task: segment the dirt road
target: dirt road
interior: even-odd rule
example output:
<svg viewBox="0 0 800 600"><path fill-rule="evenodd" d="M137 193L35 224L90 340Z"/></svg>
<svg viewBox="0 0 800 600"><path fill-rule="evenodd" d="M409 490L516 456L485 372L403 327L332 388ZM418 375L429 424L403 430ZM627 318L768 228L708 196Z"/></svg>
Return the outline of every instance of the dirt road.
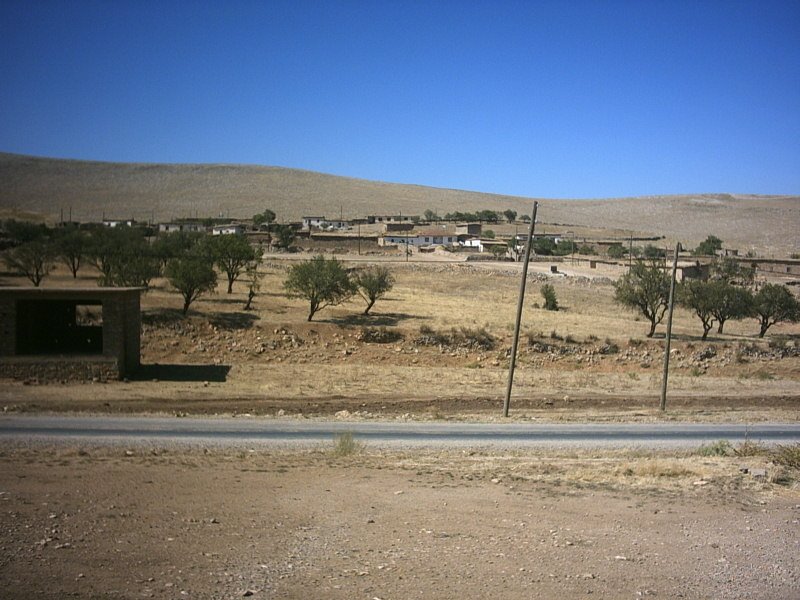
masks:
<svg viewBox="0 0 800 600"><path fill-rule="evenodd" d="M602 456L484 455L477 453L384 454L373 452L338 459L326 448L304 453L187 451L153 447L146 451L85 447L13 448L3 445L0 454L0 595L10 598L306 598L386 600L414 598L653 598L790 599L800 595L800 497L797 490L739 473L741 459L643 456ZM750 466L761 466L758 458L749 458Z"/></svg>

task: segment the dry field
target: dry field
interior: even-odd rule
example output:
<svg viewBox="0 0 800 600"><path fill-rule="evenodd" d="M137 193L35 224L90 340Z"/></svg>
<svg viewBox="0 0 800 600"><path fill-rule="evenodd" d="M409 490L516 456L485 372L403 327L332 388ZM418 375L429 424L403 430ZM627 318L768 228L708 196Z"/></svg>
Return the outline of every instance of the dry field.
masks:
<svg viewBox="0 0 800 600"><path fill-rule="evenodd" d="M779 468L759 456L729 458L688 454L612 453L545 454L468 452L381 453L368 449L352 456L336 456L332 446L304 452L195 450L138 446L128 448L64 447L3 447L0 451L0 526L4 532L0 550L0 587L7 598L321 598L336 599L465 598L507 600L527 598L642 598L792 599L800 590L797 470ZM765 478L740 472L740 465L768 469Z"/></svg>
<svg viewBox="0 0 800 600"><path fill-rule="evenodd" d="M252 311L242 311L246 290L238 283L230 296L221 289L195 302L187 319L178 314L181 300L161 279L143 298L142 372L131 381L39 385L35 382L6 381L0 391L0 400L6 411L61 410L223 414L237 413L323 416L347 410L352 418L496 418L499 414L505 387L518 283L519 264L387 263L396 275L397 286L365 318L361 299L319 312L309 324L306 304L283 295L286 262L273 259L265 262L263 287ZM698 324L687 311L677 311L675 319L669 409L664 417L657 412L664 339L646 340L647 323L613 303L610 278L546 276L547 265L536 266L530 278L512 407L514 419L645 420L659 419L752 420L797 420L800 391L800 359L796 348L800 325L777 325L770 331L772 341L755 339L756 321L728 322L725 333L700 342ZM552 281L563 309L554 313L536 308L542 281ZM43 285L93 285L93 275L87 271L75 282L61 270ZM483 331L495 341L491 348L481 347ZM436 336L457 336L443 341L421 333L426 327ZM18 278L4 277L0 284L22 284Z"/></svg>

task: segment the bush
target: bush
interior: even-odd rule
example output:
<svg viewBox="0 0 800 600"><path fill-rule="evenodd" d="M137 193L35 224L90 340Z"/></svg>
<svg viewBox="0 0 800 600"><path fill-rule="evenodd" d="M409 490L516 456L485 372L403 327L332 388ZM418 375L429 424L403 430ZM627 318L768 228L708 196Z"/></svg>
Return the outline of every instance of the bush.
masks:
<svg viewBox="0 0 800 600"><path fill-rule="evenodd" d="M333 451L333 455L340 457L350 456L362 452L365 446L360 442L356 441L351 431L334 436Z"/></svg>
<svg viewBox="0 0 800 600"><path fill-rule="evenodd" d="M391 343L402 340L403 336L399 332L390 330L384 327L377 328L369 327L364 327L356 336L358 340L367 343Z"/></svg>
<svg viewBox="0 0 800 600"><path fill-rule="evenodd" d="M327 260L324 256L318 255L311 259L289 267L289 273L284 285L290 297L297 297L309 301L310 308L307 320L311 321L316 312L328 306L333 306L348 300L356 291L355 286L342 264L334 258Z"/></svg>
<svg viewBox="0 0 800 600"><path fill-rule="evenodd" d="M697 454L701 456L727 456L733 454L733 446L726 440L719 440L707 445L702 445L697 449Z"/></svg>
<svg viewBox="0 0 800 600"><path fill-rule="evenodd" d="M772 453L772 461L776 464L795 469L800 469L800 444L795 444L791 445L778 445Z"/></svg>
<svg viewBox="0 0 800 600"><path fill-rule="evenodd" d="M464 348L472 350L491 350L495 347L496 341L494 337L484 328L472 329L463 327L459 329L452 328L450 332L440 332L433 329L428 326L424 325L420 327L420 334L416 341L418 344L435 346L440 346L456 348Z"/></svg>
<svg viewBox="0 0 800 600"><path fill-rule="evenodd" d="M544 284L541 288L541 293L544 299L544 309L551 311L558 311L559 309L556 294L554 287L550 284Z"/></svg>

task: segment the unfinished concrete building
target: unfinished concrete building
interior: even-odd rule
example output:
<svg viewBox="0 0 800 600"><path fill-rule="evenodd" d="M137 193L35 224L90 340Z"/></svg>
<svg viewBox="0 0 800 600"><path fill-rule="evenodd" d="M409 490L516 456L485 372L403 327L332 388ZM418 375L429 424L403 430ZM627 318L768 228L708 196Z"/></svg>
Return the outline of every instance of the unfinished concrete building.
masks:
<svg viewBox="0 0 800 600"><path fill-rule="evenodd" d="M143 288L42 288L0 287L0 376L21 379L76 381L91 379L121 379L135 372L140 367L140 334L141 330L140 297Z"/></svg>

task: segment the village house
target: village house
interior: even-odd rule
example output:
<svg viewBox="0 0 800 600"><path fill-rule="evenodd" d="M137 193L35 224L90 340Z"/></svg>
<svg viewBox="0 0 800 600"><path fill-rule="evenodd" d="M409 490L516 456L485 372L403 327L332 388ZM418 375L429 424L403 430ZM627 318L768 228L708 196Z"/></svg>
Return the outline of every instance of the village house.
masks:
<svg viewBox="0 0 800 600"><path fill-rule="evenodd" d="M405 223L418 222L421 218L417 215L369 215L367 218L367 224L384 223Z"/></svg>
<svg viewBox="0 0 800 600"><path fill-rule="evenodd" d="M187 232L205 232L206 228L200 223L181 223L172 222L168 223L159 223L159 232L164 233Z"/></svg>
<svg viewBox="0 0 800 600"><path fill-rule="evenodd" d="M108 219L104 218L102 221L103 226L114 228L120 226L134 227L138 223L133 219Z"/></svg>
<svg viewBox="0 0 800 600"><path fill-rule="evenodd" d="M240 224L229 224L225 225L217 225L212 228L212 235L244 235L245 231L245 227Z"/></svg>
<svg viewBox="0 0 800 600"><path fill-rule="evenodd" d="M381 246L398 245L406 245L418 247L429 246L452 246L458 244L458 237L452 232L440 228L427 230L411 231L403 234L399 233L394 234L390 233L386 233L378 237L378 244Z"/></svg>

